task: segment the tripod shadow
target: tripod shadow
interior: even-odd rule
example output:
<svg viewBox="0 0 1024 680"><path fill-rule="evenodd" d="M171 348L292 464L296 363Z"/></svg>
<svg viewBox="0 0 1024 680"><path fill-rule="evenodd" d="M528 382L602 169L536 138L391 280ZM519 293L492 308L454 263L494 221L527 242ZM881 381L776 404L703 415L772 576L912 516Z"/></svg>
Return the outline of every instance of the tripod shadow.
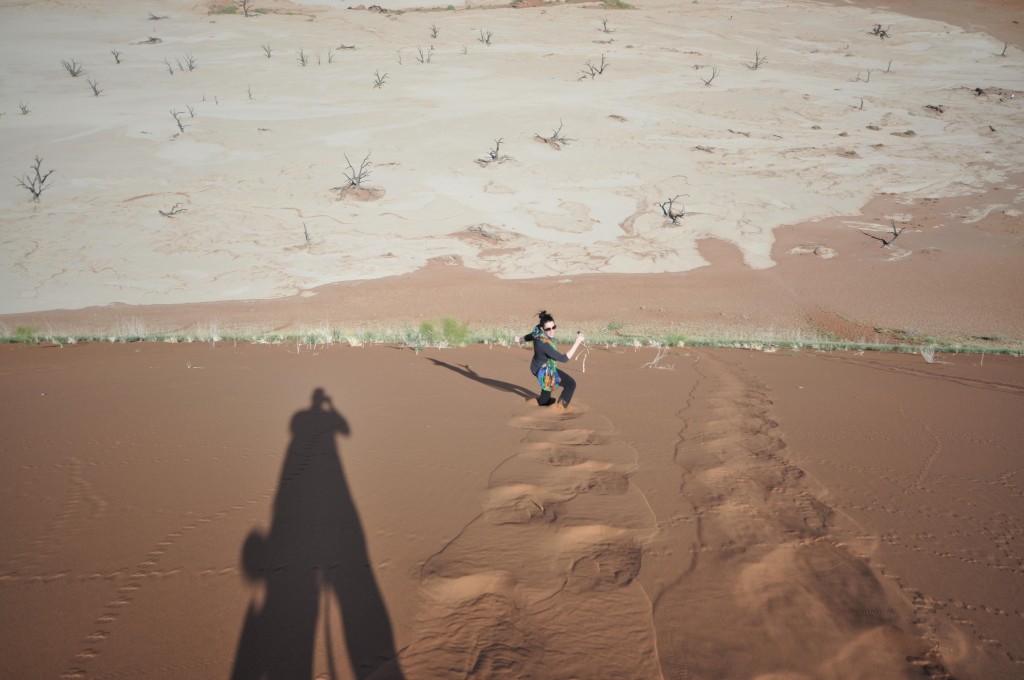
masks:
<svg viewBox="0 0 1024 680"><path fill-rule="evenodd" d="M498 390L515 394L523 397L527 399L534 399L538 396L536 392L532 392L522 386L481 376L467 365L456 366L434 358L428 357L428 360L437 365L445 368L474 381Z"/></svg>
<svg viewBox="0 0 1024 680"><path fill-rule="evenodd" d="M396 659L391 624L369 561L364 533L346 480L335 436L349 436L350 426L321 388L314 390L310 408L296 412L291 420L292 437L285 457L273 507L270 531L252 530L244 542L241 562L247 579L266 584L262 604L250 602L240 636L232 674L232 679L309 680L313 677L314 648L317 643L317 622L322 621L330 679L346 676L338 673L330 626L340 609L346 652L341 661L349 663L351 676L361 679L371 677L402 678Z"/></svg>

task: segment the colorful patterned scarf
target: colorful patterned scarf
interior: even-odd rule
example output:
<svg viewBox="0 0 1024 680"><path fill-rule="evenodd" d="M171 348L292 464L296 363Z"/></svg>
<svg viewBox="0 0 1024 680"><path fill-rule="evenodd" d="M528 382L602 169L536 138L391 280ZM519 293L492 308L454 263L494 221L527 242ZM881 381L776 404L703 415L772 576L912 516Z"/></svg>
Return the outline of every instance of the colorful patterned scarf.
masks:
<svg viewBox="0 0 1024 680"><path fill-rule="evenodd" d="M549 392L555 387L560 385L560 377L554 359L548 358L546 362L537 373L537 378L542 390ZM557 350L554 343L538 325L533 332L534 342L543 342Z"/></svg>

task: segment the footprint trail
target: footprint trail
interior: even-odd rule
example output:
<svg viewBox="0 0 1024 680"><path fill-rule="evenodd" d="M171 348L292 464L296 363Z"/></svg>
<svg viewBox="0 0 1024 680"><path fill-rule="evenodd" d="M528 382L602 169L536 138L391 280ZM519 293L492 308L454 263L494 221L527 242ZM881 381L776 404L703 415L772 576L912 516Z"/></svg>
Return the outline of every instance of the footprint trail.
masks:
<svg viewBox="0 0 1024 680"><path fill-rule="evenodd" d="M402 654L402 667L407 678L507 678L582 677L659 678L650 600L636 579L641 567L641 546L655 530L654 517L643 495L629 481L638 461L634 447L615 438L612 423L580 406L571 414L539 409L530 402L517 409L508 425L525 433L519 449L490 473L486 503L481 513L423 565L420 578L424 604L410 644Z"/></svg>
<svg viewBox="0 0 1024 680"><path fill-rule="evenodd" d="M704 352L693 365L697 380L679 417L682 425L671 465L678 472L681 505L690 509L678 521L690 529L689 555L672 554L666 557L654 549L651 568L678 574L652 595L659 650L664 678L746 678L775 673L788 678L838 677L919 678L925 665L930 678L948 677L914 615L914 609L895 585L878 576L865 561L836 537L834 512L803 473L780 456L786 445L772 414L766 388L742 368Z"/></svg>

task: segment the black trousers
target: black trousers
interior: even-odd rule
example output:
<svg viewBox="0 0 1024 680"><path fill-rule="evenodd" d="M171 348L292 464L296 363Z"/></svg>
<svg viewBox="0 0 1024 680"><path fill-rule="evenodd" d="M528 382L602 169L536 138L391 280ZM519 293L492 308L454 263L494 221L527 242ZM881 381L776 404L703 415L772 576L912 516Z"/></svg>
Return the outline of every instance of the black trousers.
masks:
<svg viewBox="0 0 1024 680"><path fill-rule="evenodd" d="M573 397L576 387L576 381L565 371L560 368L558 370L562 391L559 398L564 404L568 405ZM539 405L546 405L553 400L553 394L549 391L541 391L538 401Z"/></svg>

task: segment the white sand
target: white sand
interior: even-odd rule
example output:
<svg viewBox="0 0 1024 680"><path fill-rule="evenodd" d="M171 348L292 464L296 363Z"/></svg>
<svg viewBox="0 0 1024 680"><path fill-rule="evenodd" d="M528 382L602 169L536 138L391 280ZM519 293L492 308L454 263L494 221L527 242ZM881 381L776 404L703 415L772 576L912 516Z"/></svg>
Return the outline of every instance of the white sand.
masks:
<svg viewBox="0 0 1024 680"><path fill-rule="evenodd" d="M1024 136L1024 87L1024 57L1013 47L1001 58L1002 42L946 25L882 12L798 2L686 3L651 0L628 12L583 5L389 14L339 9L315 1L254 3L275 13L252 18L207 14L205 6L166 0L147 9L111 0L81 2L20 3L0 10L0 175L21 177L37 154L54 173L38 204L13 179L0 184L0 314L111 303L162 303L281 296L334 281L381 277L415 270L431 258L451 256L506 277L687 270L703 265L695 240L711 236L737 244L751 268L770 267L773 228L828 216L854 214L880 191L912 198L967 195L1019 168ZM356 166L369 153L373 165L367 183L385 192L378 201L339 200L332 188L344 185L345 153ZM688 215L675 227L662 216L658 203L679 194ZM535 140L561 124L571 142L558 151ZM508 162L477 165L499 137ZM606 56L605 73L579 81L584 64ZM87 73L73 79L60 67L61 58L83 61ZM196 71L177 71L186 54L195 56ZM433 45L430 63L417 62L417 49ZM868 32L880 22L892 35L884 41ZM170 110L182 111L186 132L179 134ZM757 70L746 67L758 51L769 60ZM159 215L178 203L188 210L171 219ZM377 70L389 74L383 88L372 87ZM1004 94L975 95L975 88L1002 88ZM478 41L481 30L494 32L490 47ZM95 98L85 79L94 78L103 92ZM310 58L305 68L295 58L301 48ZM124 53L118 66L109 50Z"/></svg>

